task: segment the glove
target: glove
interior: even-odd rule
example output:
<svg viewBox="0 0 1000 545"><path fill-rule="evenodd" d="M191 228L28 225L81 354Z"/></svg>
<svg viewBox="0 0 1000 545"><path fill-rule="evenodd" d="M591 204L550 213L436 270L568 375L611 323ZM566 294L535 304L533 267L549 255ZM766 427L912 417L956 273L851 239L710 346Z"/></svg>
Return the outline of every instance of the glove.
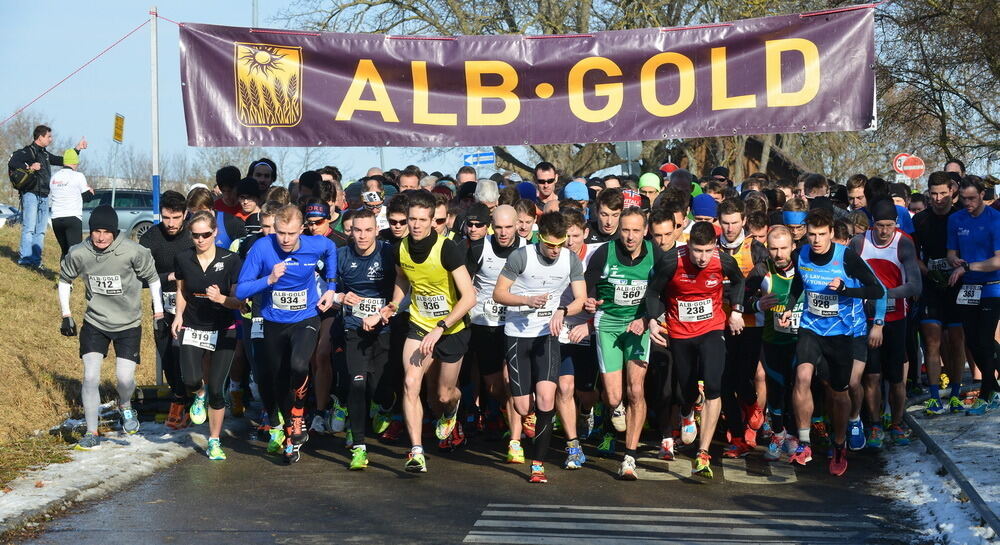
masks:
<svg viewBox="0 0 1000 545"><path fill-rule="evenodd" d="M154 318L153 322L154 326L154 334L158 337L166 337L169 333L169 327L165 319L162 318L158 319Z"/></svg>
<svg viewBox="0 0 1000 545"><path fill-rule="evenodd" d="M77 335L77 330L75 322L72 317L63 317L62 324L60 330L61 334L69 337Z"/></svg>

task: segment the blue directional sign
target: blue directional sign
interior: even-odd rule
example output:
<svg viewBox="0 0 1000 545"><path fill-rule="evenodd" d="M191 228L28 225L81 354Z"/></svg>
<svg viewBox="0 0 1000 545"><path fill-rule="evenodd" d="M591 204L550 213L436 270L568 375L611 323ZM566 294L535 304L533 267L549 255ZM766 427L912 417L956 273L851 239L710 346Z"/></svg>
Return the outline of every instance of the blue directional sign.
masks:
<svg viewBox="0 0 1000 545"><path fill-rule="evenodd" d="M464 154L463 159L464 165L468 166L489 165L495 164L496 160L495 152L482 152L480 153Z"/></svg>

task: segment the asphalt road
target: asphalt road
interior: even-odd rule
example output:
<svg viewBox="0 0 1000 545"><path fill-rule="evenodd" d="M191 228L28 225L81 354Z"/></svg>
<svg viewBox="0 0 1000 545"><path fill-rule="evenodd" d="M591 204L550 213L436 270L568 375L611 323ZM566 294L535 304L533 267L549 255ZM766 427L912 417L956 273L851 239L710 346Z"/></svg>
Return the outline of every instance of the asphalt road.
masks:
<svg viewBox="0 0 1000 545"><path fill-rule="evenodd" d="M635 482L616 481L617 461L590 457L583 469L570 472L549 463L547 484L528 484L526 467L503 464L500 442L476 438L454 454L428 449L428 474L411 474L403 471L404 445L369 444L371 464L365 472L347 471L349 457L341 437L324 436L310 440L299 463L289 466L265 453L263 444L238 437L224 438L228 461L212 463L199 453L105 500L82 504L48 525L32 544L183 544L458 543L575 544L632 543L920 543L924 538L908 525L911 514L872 485L881 474L881 457L868 453L852 453L846 477L830 477L822 453L807 468L793 468L785 462L770 467L762 461L760 448L746 460L722 461L721 452L713 453L714 481L690 477L690 458L683 454L671 464L641 458L642 479ZM553 452L553 460L563 461L560 453Z"/></svg>

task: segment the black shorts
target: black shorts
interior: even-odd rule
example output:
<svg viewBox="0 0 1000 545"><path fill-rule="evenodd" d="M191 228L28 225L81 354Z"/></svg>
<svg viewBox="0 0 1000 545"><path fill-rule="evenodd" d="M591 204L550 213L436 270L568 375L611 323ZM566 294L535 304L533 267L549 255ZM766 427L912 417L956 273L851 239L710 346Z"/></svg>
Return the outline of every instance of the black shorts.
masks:
<svg viewBox="0 0 1000 545"><path fill-rule="evenodd" d="M470 351L476 355L481 376L491 375L502 372L503 368L504 355L506 350L506 338L503 325L494 326L471 324L471 338Z"/></svg>
<svg viewBox="0 0 1000 545"><path fill-rule="evenodd" d="M821 336L810 330L801 327L798 332L798 344L796 348L796 357L799 365L806 363L813 365L819 378L828 382L834 391L840 392L848 390L853 364L853 337L848 335L841 335Z"/></svg>
<svg viewBox="0 0 1000 545"><path fill-rule="evenodd" d="M117 332L106 332L94 326L85 320L79 332L80 352L80 357L88 353L100 353L103 357L107 357L109 345L113 344L116 357L131 361L137 364L140 363L140 352L142 332L141 325L136 327Z"/></svg>
<svg viewBox="0 0 1000 545"><path fill-rule="evenodd" d="M506 355L511 395L515 397L533 394L535 384L544 381L556 383L558 378L558 373L561 361L560 348L557 337L549 335L530 338L508 337Z"/></svg>
<svg viewBox="0 0 1000 545"><path fill-rule="evenodd" d="M589 345L575 344L560 344L561 363L558 376L573 375L575 382L574 390L585 392L591 392L595 390L600 373L598 363L594 338Z"/></svg>
<svg viewBox="0 0 1000 545"><path fill-rule="evenodd" d="M868 338L866 334L861 336L856 336L852 337L852 356L854 360L864 362L868 359L869 355Z"/></svg>
<svg viewBox="0 0 1000 545"><path fill-rule="evenodd" d="M460 362L468 351L470 336L470 329L466 327L459 332L452 334L442 335L439 339L435 346L432 356L436 359L443 363L453 363ZM428 333L410 322L407 335L407 339L421 340Z"/></svg>
<svg viewBox="0 0 1000 545"><path fill-rule="evenodd" d="M701 379L704 383L704 393L707 400L718 399L721 395L722 376L725 368L726 346L723 330L708 332L696 337L683 339L670 337L669 346L673 358L674 370L677 380L682 405L686 407L694 403L698 395L697 381Z"/></svg>
<svg viewBox="0 0 1000 545"><path fill-rule="evenodd" d="M933 285L928 285L926 278L922 295L922 312L920 316L920 323L935 323L944 327L961 326L961 318L956 301L958 294L958 289L953 287L943 288Z"/></svg>
<svg viewBox="0 0 1000 545"><path fill-rule="evenodd" d="M883 336L881 346L876 349L868 349L868 358L864 374L882 374L884 379L891 384L897 384L903 381L903 365L907 359L905 345L907 320L903 319L891 322L885 322L883 329Z"/></svg>

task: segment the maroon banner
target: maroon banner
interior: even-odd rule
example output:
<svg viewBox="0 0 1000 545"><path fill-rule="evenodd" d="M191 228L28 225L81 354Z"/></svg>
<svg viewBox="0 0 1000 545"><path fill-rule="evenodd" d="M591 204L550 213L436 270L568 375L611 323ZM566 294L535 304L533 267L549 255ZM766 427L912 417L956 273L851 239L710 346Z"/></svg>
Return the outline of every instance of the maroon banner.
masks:
<svg viewBox="0 0 1000 545"><path fill-rule="evenodd" d="M566 36L488 36L428 37L279 31L184 23L180 31L182 83L189 144L195 146L468 146L604 142L750 134L863 130L874 125L874 55L873 8L869 6L832 12L771 17L684 28L628 30Z"/></svg>

